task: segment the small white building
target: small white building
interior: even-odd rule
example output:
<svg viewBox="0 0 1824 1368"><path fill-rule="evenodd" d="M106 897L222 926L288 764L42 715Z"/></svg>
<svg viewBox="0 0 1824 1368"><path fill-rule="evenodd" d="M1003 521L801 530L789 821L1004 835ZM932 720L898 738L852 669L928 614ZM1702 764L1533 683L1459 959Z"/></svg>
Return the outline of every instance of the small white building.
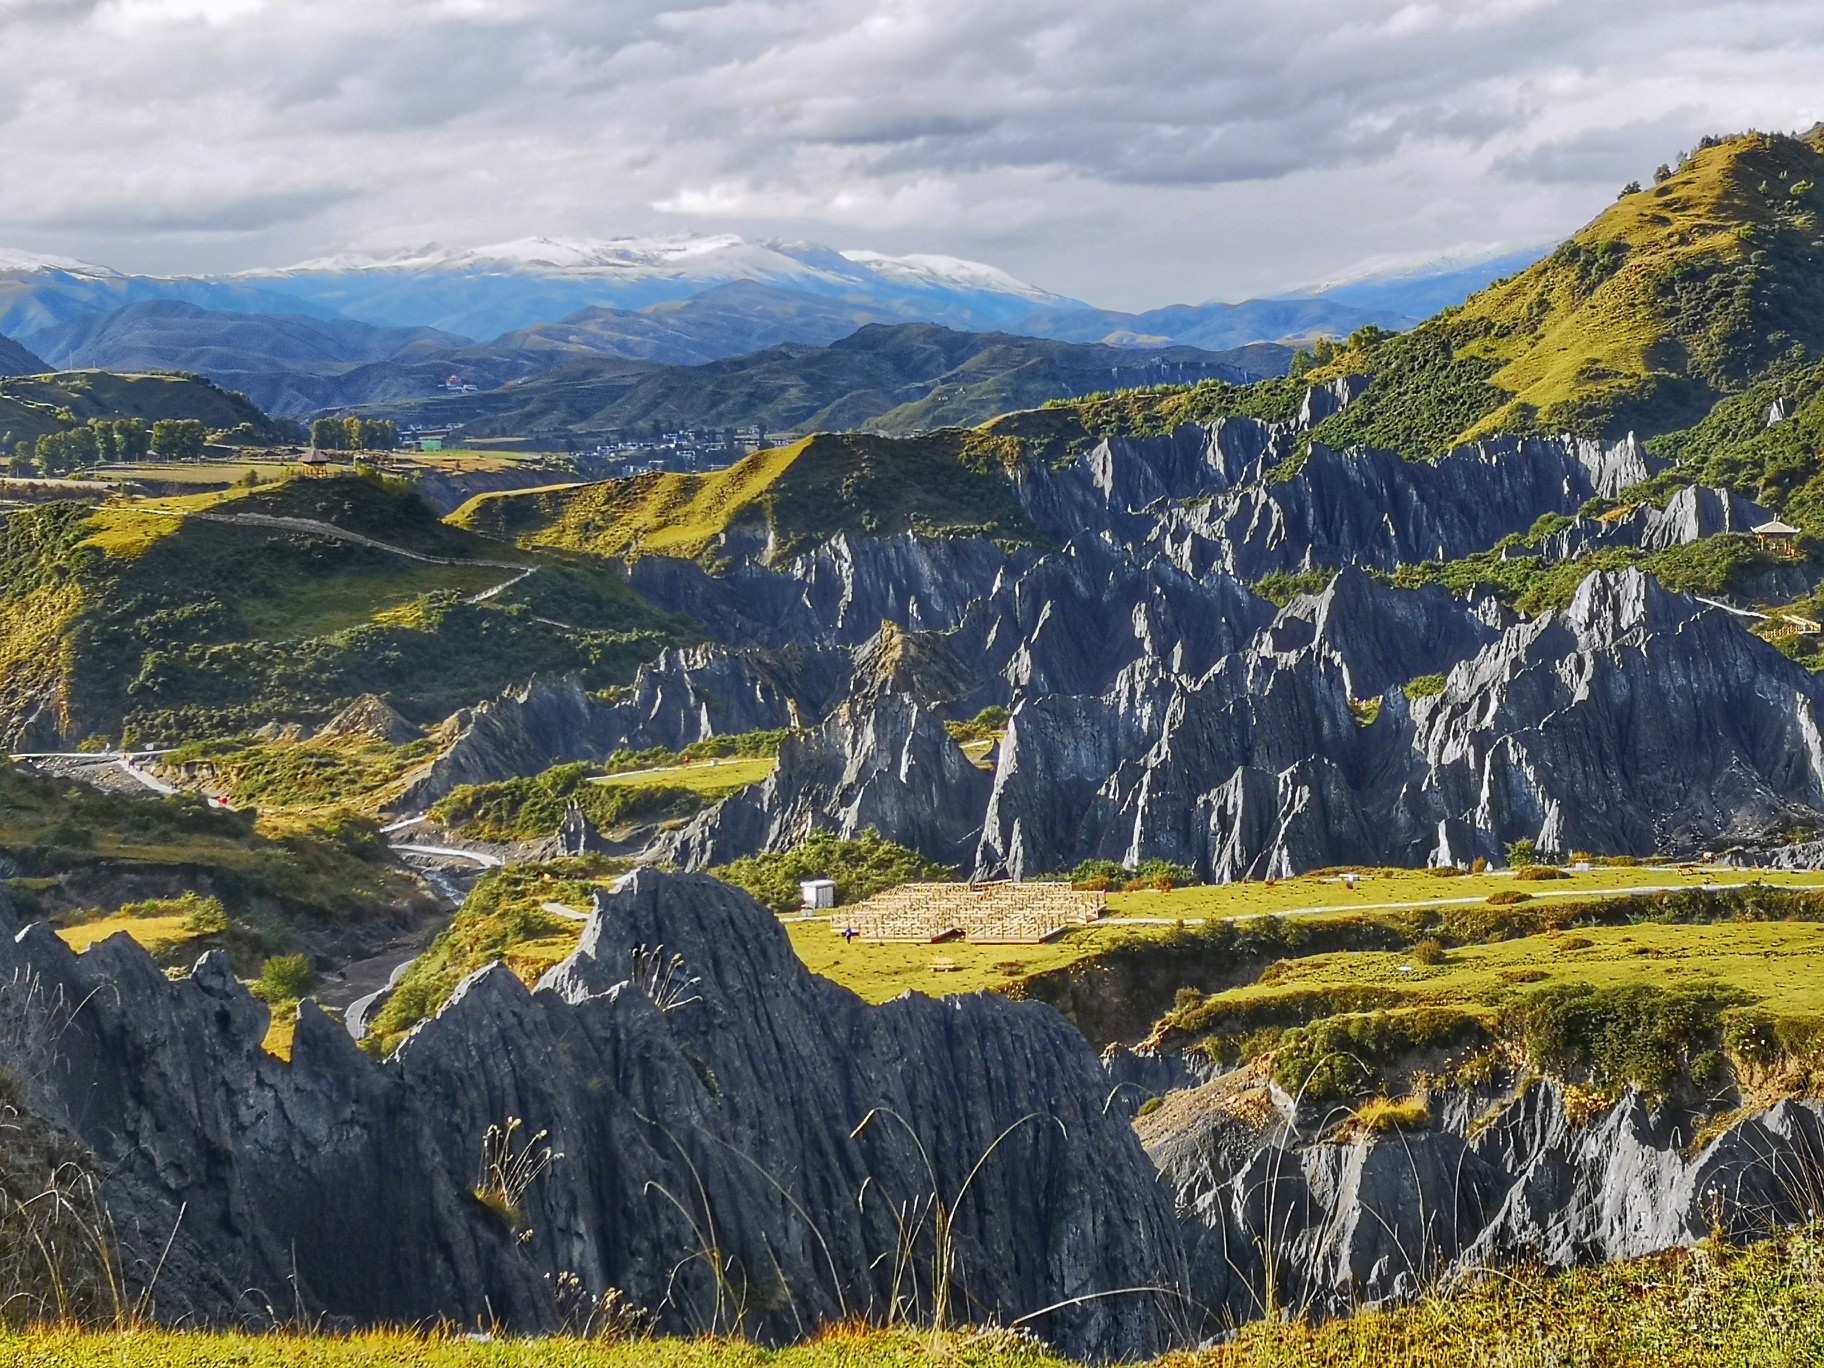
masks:
<svg viewBox="0 0 1824 1368"><path fill-rule="evenodd" d="M806 912L810 912L832 909L836 902L836 887L833 881L827 878L801 881L801 907Z"/></svg>

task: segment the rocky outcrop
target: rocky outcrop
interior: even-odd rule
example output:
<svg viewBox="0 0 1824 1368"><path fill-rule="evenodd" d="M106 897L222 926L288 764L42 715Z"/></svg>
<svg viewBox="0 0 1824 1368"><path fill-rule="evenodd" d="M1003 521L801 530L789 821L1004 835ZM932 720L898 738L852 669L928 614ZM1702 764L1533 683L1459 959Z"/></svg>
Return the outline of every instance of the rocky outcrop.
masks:
<svg viewBox="0 0 1824 1368"><path fill-rule="evenodd" d="M422 732L383 700L372 694L366 694L359 697L318 729L315 735L319 738L356 736L368 738L392 745L404 745L422 736Z"/></svg>
<svg viewBox="0 0 1824 1368"><path fill-rule="evenodd" d="M1492 616L1484 606L1454 596L1435 584L1412 591L1397 590L1378 583L1353 566L1338 573L1321 593L1294 597L1259 637L1256 649L1276 660L1290 660L1309 650L1336 661L1351 697L1376 698L1391 687L1423 676L1441 673L1482 649L1501 634L1489 620L1502 621L1498 608Z"/></svg>
<svg viewBox="0 0 1824 1368"><path fill-rule="evenodd" d="M1652 1106L1635 1093L1587 1125L1572 1122L1558 1084L1544 1080L1506 1098L1458 1094L1433 1099L1436 1126L1351 1139L1319 1139L1310 1119L1296 1125L1286 1100L1227 1077L1169 1098L1136 1126L1197 1231L1190 1242L1199 1298L1209 1305L1259 1306L1271 1295L1277 1305L1324 1316L1414 1295L1454 1272L1528 1262L1554 1268L1639 1256L1701 1239L1717 1226L1742 1238L1815 1216L1824 1152L1824 1117L1813 1103L1782 1102L1692 1151L1696 1118Z"/></svg>
<svg viewBox="0 0 1824 1368"><path fill-rule="evenodd" d="M533 680L453 717L444 727L455 734L442 753L415 778L400 805L424 808L459 786L533 774L560 763L602 760L620 749L679 748L708 737L799 725L822 715L846 690L850 664L847 653L786 648L778 652L730 651L716 646L670 649L639 670L631 686L601 698L590 696L575 680Z"/></svg>
<svg viewBox="0 0 1824 1368"><path fill-rule="evenodd" d="M1356 565L1390 570L1406 562L1453 559L1488 549L1506 535L1526 532L1543 512L1571 514L1595 494L1611 495L1649 475L1649 466L1632 439L1607 447L1579 439L1496 439L1456 449L1434 463L1409 461L1392 452L1363 448L1340 452L1315 443L1295 476L1281 481L1256 483L1208 502L1163 510L1151 541L1189 573L1203 575L1213 568L1252 582L1270 573Z"/></svg>
<svg viewBox="0 0 1824 1368"><path fill-rule="evenodd" d="M742 560L713 575L696 564L667 557L644 557L630 568L632 586L656 605L692 617L717 641L736 646L782 647L792 643L825 646L856 646L873 636L883 621L916 631L944 630L954 626L968 606L990 590L1003 571L1016 571L1034 558L1031 551L1009 551L981 538L903 536L877 539L840 533L814 549L778 567Z"/></svg>
<svg viewBox="0 0 1824 1368"><path fill-rule="evenodd" d="M1602 518L1578 518L1540 543L1540 557L1549 561L1565 561L1594 550L1620 546L1652 551L1691 543L1719 534L1748 532L1773 518L1773 514L1752 501L1724 489L1692 486L1677 490L1662 509L1650 503L1640 504L1618 514Z"/></svg>
<svg viewBox="0 0 1824 1368"><path fill-rule="evenodd" d="M1318 599L1289 607L1246 656L1229 656L1198 680L1156 667L1132 670L1106 695L1021 699L1001 750L976 871L1028 875L1068 867L1086 856L1175 859L1213 878L1259 877L1354 861L1407 864L1499 856L1506 843L1527 836L1549 851L1686 851L1816 821L1824 806L1824 746L1818 735L1819 684L1720 610L1698 604L1633 571L1590 576L1566 611L1510 626L1472 656L1448 662L1488 633L1474 613L1345 577ZM1410 699L1390 679L1406 670L1447 675L1442 693ZM1387 684L1373 714L1351 708L1358 682ZM1339 610L1354 601L1361 621Z"/></svg>
<svg viewBox="0 0 1824 1368"><path fill-rule="evenodd" d="M383 1065L359 1052L340 1025L304 1004L289 1066L260 1050L267 1014L214 954L174 983L123 935L77 958L43 925L0 943L0 1020L11 1061L30 1062L31 1109L96 1154L135 1290L153 1277L156 1315L212 1323L295 1315L361 1324L490 1320L524 1332L558 1324L551 1279L573 1273L591 1294L616 1286L671 1330L735 1329L777 1342L841 1316L930 1308L934 1195L954 1219L952 1313L973 1320L1015 1318L1075 1297L1088 1299L1041 1318L1040 1331L1068 1352L1101 1358L1150 1356L1172 1338L1172 1296L1105 1292L1185 1284L1177 1224L1152 1167L1126 1123L1102 1111L1108 1080L1084 1041L1051 1009L986 994L940 1001L912 995L876 1008L801 968L778 921L738 891L711 879L639 873L599 900L577 951L530 992L499 965L476 974ZM524 1189L498 1190L482 1160L511 1117L510 1151L552 1155Z"/></svg>
<svg viewBox="0 0 1824 1368"><path fill-rule="evenodd" d="M849 839L871 829L946 866L966 864L973 855L991 782L950 739L938 717L905 695L891 695L843 706L817 730L788 736L781 745L776 770L765 782L727 798L655 847L654 857L697 870L761 852L790 849L813 832L827 832Z"/></svg>

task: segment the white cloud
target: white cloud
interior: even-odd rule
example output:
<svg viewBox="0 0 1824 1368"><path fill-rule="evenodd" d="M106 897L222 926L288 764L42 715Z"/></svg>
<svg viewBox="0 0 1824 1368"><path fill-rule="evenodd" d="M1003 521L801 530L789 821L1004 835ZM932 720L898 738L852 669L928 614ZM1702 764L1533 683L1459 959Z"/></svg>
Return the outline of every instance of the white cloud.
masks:
<svg viewBox="0 0 1824 1368"><path fill-rule="evenodd" d="M1122 0L312 0L0 0L0 242L144 269L224 269L356 248L697 228L984 258L1048 287L1119 307L1246 294L1477 242L1500 248L1554 238L1705 132L1802 126L1824 114L1815 74L1824 55L1824 12L1811 0L1604 0Z"/></svg>

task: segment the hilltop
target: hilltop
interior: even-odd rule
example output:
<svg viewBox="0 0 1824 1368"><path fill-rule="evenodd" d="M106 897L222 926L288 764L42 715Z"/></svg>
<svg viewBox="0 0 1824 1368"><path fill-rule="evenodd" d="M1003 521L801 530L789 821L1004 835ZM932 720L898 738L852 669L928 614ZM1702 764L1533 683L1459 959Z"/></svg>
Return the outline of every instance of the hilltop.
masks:
<svg viewBox="0 0 1824 1368"><path fill-rule="evenodd" d="M12 744L61 745L94 735L173 743L242 731L276 719L320 720L359 694L381 694L421 725L534 672L577 673L597 688L621 681L664 645L690 637L688 625L645 604L611 566L549 554L513 552L441 523L407 486L383 479L304 478L221 494L92 508L63 503L11 514L0 537L0 690Z"/></svg>
<svg viewBox="0 0 1824 1368"><path fill-rule="evenodd" d="M819 434L788 446L756 452L724 470L703 474L657 472L620 481L476 497L450 516L452 525L530 547L554 547L602 556L633 558L644 555L703 556L733 537L778 555L845 530L886 537L913 530L935 533L969 533L1031 541L1037 535L992 457L971 431L951 429L913 439L894 439L863 434Z"/></svg>
<svg viewBox="0 0 1824 1368"><path fill-rule="evenodd" d="M250 444L281 440L284 431L246 397L226 390L199 376L175 374L119 374L97 370L50 373L41 365L32 372L0 380L0 452L10 454L16 443L75 428L93 419L138 419L149 425L162 419L190 419L201 421L211 431L239 431Z"/></svg>
<svg viewBox="0 0 1824 1368"><path fill-rule="evenodd" d="M1397 337L1366 329L1322 361L1312 378L1369 372L1375 379L1361 402L1315 435L1329 443L1365 442L1423 456L1490 433L1571 432L1592 436L1668 431L1700 420L1719 397L1738 391L1784 358L1824 353L1824 131L1801 138L1756 134L1710 140L1647 188L1632 189L1543 260Z"/></svg>

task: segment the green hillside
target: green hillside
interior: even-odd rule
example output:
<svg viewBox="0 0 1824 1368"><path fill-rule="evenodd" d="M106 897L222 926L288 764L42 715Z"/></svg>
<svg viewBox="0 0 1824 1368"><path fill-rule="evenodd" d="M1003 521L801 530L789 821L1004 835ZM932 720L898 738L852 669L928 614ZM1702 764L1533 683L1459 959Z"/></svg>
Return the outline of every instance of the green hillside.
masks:
<svg viewBox="0 0 1824 1368"><path fill-rule="evenodd" d="M294 480L258 490L89 508L67 503L14 513L0 536L0 717L14 726L41 706L67 739L95 735L172 743L237 732L277 719L319 720L357 695L374 692L417 723L427 723L533 673L578 673L591 688L621 682L665 645L692 638L688 625L647 606L612 565L553 553L521 554L443 524L404 485L354 477ZM229 520L248 517L309 519L376 540L388 549L283 527ZM523 572L535 573L483 602L470 601ZM442 564L402 555L402 550L457 562Z"/></svg>
<svg viewBox="0 0 1824 1368"><path fill-rule="evenodd" d="M612 558L657 554L696 557L709 553L717 536L740 531L771 538L777 555L789 554L809 542L843 531L888 535L914 530L964 532L1030 541L1036 535L1014 498L993 446L968 431L948 430L907 440L854 433L816 435L787 447L756 452L724 470L702 474L658 473L598 484L478 496L449 517L453 526L531 547L555 547Z"/></svg>
<svg viewBox="0 0 1824 1368"><path fill-rule="evenodd" d="M265 414L243 396L220 388L202 377L176 374L119 374L102 371L75 371L0 379L0 452L10 453L18 442L29 441L98 419L137 418L148 424L164 419L195 419L212 431L229 431L246 427L250 441L276 440L282 433Z"/></svg>
<svg viewBox="0 0 1824 1368"><path fill-rule="evenodd" d="M1338 445L1361 441L1417 455L1437 453L1458 441L1500 432L1653 433L1687 426L1784 357L1824 353L1824 135L1816 129L1805 138L1752 134L1707 142L1661 182L1622 197L1546 259L1399 336L1364 330L1312 372L1311 379L1362 371L1375 377L1363 401L1321 426L1317 438Z"/></svg>

